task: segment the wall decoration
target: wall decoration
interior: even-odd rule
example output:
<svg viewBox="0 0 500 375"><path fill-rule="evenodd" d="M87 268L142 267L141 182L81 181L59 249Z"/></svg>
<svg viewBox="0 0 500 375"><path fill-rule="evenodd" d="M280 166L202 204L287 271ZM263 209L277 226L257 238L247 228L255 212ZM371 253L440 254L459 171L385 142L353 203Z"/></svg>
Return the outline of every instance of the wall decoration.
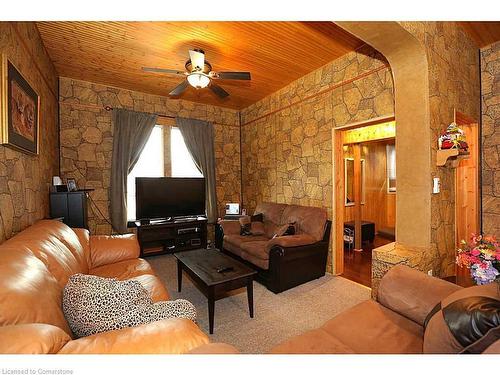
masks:
<svg viewBox="0 0 500 375"><path fill-rule="evenodd" d="M73 178L68 178L67 181L67 191L69 192L73 192L78 190L76 182L77 181Z"/></svg>
<svg viewBox="0 0 500 375"><path fill-rule="evenodd" d="M19 71L7 58L6 54L0 54L0 71L1 75L0 80L1 97L0 102L0 139L2 143L31 154L38 154L39 111L40 107L40 97Z"/></svg>
<svg viewBox="0 0 500 375"><path fill-rule="evenodd" d="M445 149L449 149L453 148L467 151L468 147L465 136L463 130L459 128L455 122L452 122L447 128L440 136L438 139L438 147L440 150Z"/></svg>

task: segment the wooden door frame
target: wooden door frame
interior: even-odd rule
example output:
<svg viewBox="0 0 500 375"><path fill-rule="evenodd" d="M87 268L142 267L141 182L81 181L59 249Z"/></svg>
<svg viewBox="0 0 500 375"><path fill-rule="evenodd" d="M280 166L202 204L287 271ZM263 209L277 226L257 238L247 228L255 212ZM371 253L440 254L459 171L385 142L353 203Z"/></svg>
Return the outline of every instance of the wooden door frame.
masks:
<svg viewBox="0 0 500 375"><path fill-rule="evenodd" d="M481 231L481 183L481 164L480 160L481 156L481 149L482 145L480 137L480 130L478 121L461 112L454 109L454 120L458 127L463 126L470 126L475 128L474 135L476 139L476 144L477 146L475 150L477 163L476 168L476 185L475 187L477 192L476 199L476 216L475 218L477 231ZM457 209L456 205L457 183L457 173L455 168L454 172L455 184L455 213L454 211L455 219L455 229L454 227L455 244L457 244Z"/></svg>
<svg viewBox="0 0 500 375"><path fill-rule="evenodd" d="M332 237L332 274L339 275L344 272L344 250L343 231L345 210L344 193L344 176L345 172L343 152L343 135L346 130L368 126L395 120L395 115L389 115L375 118L365 121L352 123L337 127L332 127L332 183L333 187L332 192L333 214Z"/></svg>

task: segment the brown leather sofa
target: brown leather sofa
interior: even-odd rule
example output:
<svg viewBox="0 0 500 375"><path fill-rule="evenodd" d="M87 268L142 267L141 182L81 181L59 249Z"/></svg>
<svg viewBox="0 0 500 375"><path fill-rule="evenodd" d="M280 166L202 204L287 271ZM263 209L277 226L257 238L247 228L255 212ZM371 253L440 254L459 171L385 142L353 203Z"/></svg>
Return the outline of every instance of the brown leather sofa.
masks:
<svg viewBox="0 0 500 375"><path fill-rule="evenodd" d="M58 221L42 220L0 245L0 353L62 353L69 354L84 353L88 354L109 353L186 353L194 349L200 352L213 350L208 338L192 321L185 319L171 319L75 339L62 312L62 291L71 274L80 273L123 279L137 279L150 291L154 302L169 299L169 294L146 260L139 259L139 247L134 235L112 236L90 236L88 231L81 229L72 229Z"/></svg>
<svg viewBox="0 0 500 375"><path fill-rule="evenodd" d="M258 271L256 279L274 293L278 293L317 278L324 276L326 269L331 223L327 218L327 213L323 208L263 202L258 205L253 215L262 213L265 232L262 236L246 236L240 235L241 227L237 220L220 220L216 236L216 246L224 252L245 262ZM297 230L296 234L272 238L274 233L282 224L295 223Z"/></svg>
<svg viewBox="0 0 500 375"><path fill-rule="evenodd" d="M467 297L489 297L489 316L492 321L498 322L498 306L500 302L500 290L496 283L487 285L462 288L454 284L430 276L405 266L400 265L393 268L381 279L377 301L371 300L365 301L338 315L317 329L311 330L286 341L272 349L271 353L278 354L342 354L346 353L367 354L433 354L476 353L495 354L500 353L500 327L491 330L483 337L477 332L485 328L471 322L481 314L455 315L456 319L445 318L443 311L455 302L467 301ZM457 307L452 305L456 312ZM477 340L474 344L472 338Z"/></svg>

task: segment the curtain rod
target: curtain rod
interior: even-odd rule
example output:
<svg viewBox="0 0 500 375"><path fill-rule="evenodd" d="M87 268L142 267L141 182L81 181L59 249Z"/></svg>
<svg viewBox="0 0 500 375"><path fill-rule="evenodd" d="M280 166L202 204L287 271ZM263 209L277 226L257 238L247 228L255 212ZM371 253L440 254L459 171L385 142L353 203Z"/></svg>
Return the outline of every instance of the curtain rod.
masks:
<svg viewBox="0 0 500 375"><path fill-rule="evenodd" d="M153 113L153 114L158 116L159 117L173 119L177 118L175 116L163 115L157 113ZM107 105L103 107L106 111L112 111L113 109L114 108L108 105Z"/></svg>
<svg viewBox="0 0 500 375"><path fill-rule="evenodd" d="M59 101L60 106L61 105L68 105L68 106L84 108L101 110L103 109L109 112L113 110L114 109L112 106L108 105L103 106L92 104L93 105L75 103L64 101ZM208 121L211 123L215 125L219 125L228 127L232 127L239 128L239 125L237 124L222 123L213 121ZM175 120L176 116L164 115L153 112L152 114L154 114L161 118L164 118L171 119ZM171 125L174 126L176 125Z"/></svg>

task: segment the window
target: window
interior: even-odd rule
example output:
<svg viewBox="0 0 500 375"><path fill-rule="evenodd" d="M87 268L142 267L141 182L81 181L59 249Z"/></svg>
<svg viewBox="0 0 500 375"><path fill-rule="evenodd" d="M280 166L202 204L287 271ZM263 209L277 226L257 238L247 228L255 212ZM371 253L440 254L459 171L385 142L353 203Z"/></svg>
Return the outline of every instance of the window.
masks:
<svg viewBox="0 0 500 375"><path fill-rule="evenodd" d="M202 173L198 169L195 164L186 146L182 135L180 129L173 127L171 129L171 163L172 177L203 177Z"/></svg>
<svg viewBox="0 0 500 375"><path fill-rule="evenodd" d="M388 193L396 193L396 153L394 144L388 144L386 147L387 170L387 189Z"/></svg>
<svg viewBox="0 0 500 375"><path fill-rule="evenodd" d="M127 180L127 220L136 220L135 182L135 177L164 177L164 157L163 126L155 126L136 164L133 169L129 174Z"/></svg>

